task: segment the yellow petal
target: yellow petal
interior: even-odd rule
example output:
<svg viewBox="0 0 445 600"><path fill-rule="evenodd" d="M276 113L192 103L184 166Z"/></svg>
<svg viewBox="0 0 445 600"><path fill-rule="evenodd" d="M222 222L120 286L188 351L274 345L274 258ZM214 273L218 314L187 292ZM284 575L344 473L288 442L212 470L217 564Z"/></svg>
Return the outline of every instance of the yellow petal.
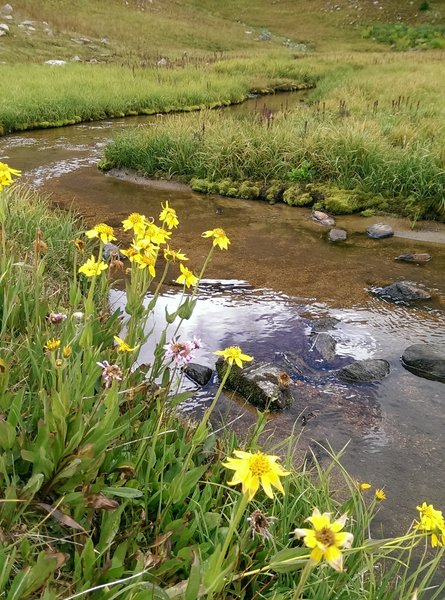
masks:
<svg viewBox="0 0 445 600"><path fill-rule="evenodd" d="M343 571L343 556L340 550L336 546L332 545L327 548L325 552L325 558L329 565L337 571Z"/></svg>
<svg viewBox="0 0 445 600"><path fill-rule="evenodd" d="M311 552L310 557L313 563L317 564L323 557L323 551L318 548L314 548Z"/></svg>

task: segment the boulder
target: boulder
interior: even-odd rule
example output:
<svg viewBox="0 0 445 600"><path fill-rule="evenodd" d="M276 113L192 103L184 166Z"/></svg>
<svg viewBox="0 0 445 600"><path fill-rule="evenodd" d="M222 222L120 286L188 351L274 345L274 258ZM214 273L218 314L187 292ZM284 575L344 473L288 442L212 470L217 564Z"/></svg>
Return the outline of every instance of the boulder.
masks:
<svg viewBox="0 0 445 600"><path fill-rule="evenodd" d="M313 211L311 215L311 219L315 222L323 226L326 226L331 227L335 226L335 220L326 213L325 213L321 211Z"/></svg>
<svg viewBox="0 0 445 600"><path fill-rule="evenodd" d="M390 237L394 235L394 232L391 226L383 223L377 223L368 227L367 232L368 236L374 239L380 239Z"/></svg>
<svg viewBox="0 0 445 600"><path fill-rule="evenodd" d="M390 371L390 366L387 360L379 359L366 359L356 361L344 367L337 372L340 379L349 383L369 383L383 379Z"/></svg>
<svg viewBox="0 0 445 600"><path fill-rule="evenodd" d="M419 264L424 264L430 261L432 257L426 253L414 253L412 254L403 254L396 257L395 258L396 261L412 263Z"/></svg>
<svg viewBox="0 0 445 600"><path fill-rule="evenodd" d="M335 229L331 229L328 235L328 240L331 242L345 241L347 238L347 233L345 230L341 229L333 228Z"/></svg>
<svg viewBox="0 0 445 600"><path fill-rule="evenodd" d="M445 383L445 345L432 343L430 344L414 344L405 349L401 358L403 366L408 370L414 374L421 377Z"/></svg>
<svg viewBox="0 0 445 600"><path fill-rule="evenodd" d="M325 361L330 362L334 360L336 356L336 340L332 336L327 333L322 332L316 334L314 346L321 356Z"/></svg>
<svg viewBox="0 0 445 600"><path fill-rule="evenodd" d="M283 371L276 365L272 363L261 363L247 366L241 369L233 365L225 385L226 388L237 392L253 405L263 410L266 409L273 411L284 409L293 403L292 389L295 385L287 373ZM224 378L228 365L221 357L216 363L216 369L220 379Z"/></svg>
<svg viewBox="0 0 445 600"><path fill-rule="evenodd" d="M408 281L399 281L391 284L387 286L374 288L370 291L379 297L390 300L397 303L408 303L418 301L431 299L431 294L414 282Z"/></svg>
<svg viewBox="0 0 445 600"><path fill-rule="evenodd" d="M211 379L214 371L210 368L196 363L190 363L183 367L183 372L194 382L199 385L203 387L207 385Z"/></svg>
<svg viewBox="0 0 445 600"><path fill-rule="evenodd" d="M2 14L7 15L8 15L12 14L13 10L13 7L8 3L4 5L1 10Z"/></svg>

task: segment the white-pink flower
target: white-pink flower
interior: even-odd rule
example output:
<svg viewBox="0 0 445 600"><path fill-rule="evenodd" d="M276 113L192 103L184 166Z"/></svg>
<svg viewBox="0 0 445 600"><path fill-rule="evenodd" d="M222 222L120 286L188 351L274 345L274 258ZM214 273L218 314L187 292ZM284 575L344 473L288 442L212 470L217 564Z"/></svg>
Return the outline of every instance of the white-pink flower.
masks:
<svg viewBox="0 0 445 600"><path fill-rule="evenodd" d="M194 357L192 352L196 347L193 342L188 341L182 342L178 341L175 337L169 343L164 345L163 347L166 351L165 357L174 361L178 365L183 365L187 364L192 361Z"/></svg>

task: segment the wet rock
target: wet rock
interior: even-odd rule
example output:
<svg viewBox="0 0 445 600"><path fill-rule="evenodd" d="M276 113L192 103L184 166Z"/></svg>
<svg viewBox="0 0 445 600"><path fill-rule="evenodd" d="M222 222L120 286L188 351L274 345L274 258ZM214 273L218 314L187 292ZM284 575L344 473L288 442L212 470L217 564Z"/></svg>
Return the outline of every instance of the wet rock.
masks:
<svg viewBox="0 0 445 600"><path fill-rule="evenodd" d="M445 344L414 344L405 349L401 358L403 366L408 370L417 376L445 383Z"/></svg>
<svg viewBox="0 0 445 600"><path fill-rule="evenodd" d="M66 64L66 61L62 60L55 59L51 59L47 61L46 60L44 64L47 64L51 66L62 66Z"/></svg>
<svg viewBox="0 0 445 600"><path fill-rule="evenodd" d="M345 241L347 238L347 233L346 231L342 229L338 229L334 228L335 229L331 229L328 235L328 240L332 242Z"/></svg>
<svg viewBox="0 0 445 600"><path fill-rule="evenodd" d="M344 367L337 372L340 379L349 383L369 383L383 379L390 371L390 366L387 360L380 359L367 359L356 361Z"/></svg>
<svg viewBox="0 0 445 600"><path fill-rule="evenodd" d="M378 223L368 227L367 232L368 236L375 239L381 239L393 236L394 232L391 226L383 223Z"/></svg>
<svg viewBox="0 0 445 600"><path fill-rule="evenodd" d="M312 332L323 332L335 329L336 325L340 322L337 318L329 316L327 317L322 317L316 320L312 324Z"/></svg>
<svg viewBox="0 0 445 600"><path fill-rule="evenodd" d="M314 346L321 356L325 361L330 362L334 360L336 356L336 340L332 336L327 333L322 332L316 334Z"/></svg>
<svg viewBox="0 0 445 600"><path fill-rule="evenodd" d="M373 288L371 291L380 298L387 299L397 303L408 303L423 300L428 300L431 298L431 294L422 287L414 282L408 281L399 281L386 286Z"/></svg>
<svg viewBox="0 0 445 600"><path fill-rule="evenodd" d="M3 15L11 15L13 12L13 8L11 4L7 3L2 7L1 11Z"/></svg>
<svg viewBox="0 0 445 600"><path fill-rule="evenodd" d="M272 363L261 363L248 366L242 369L233 365L225 386L226 388L237 392L253 405L261 409L268 409L272 411L281 410L291 405L293 401L292 389L295 385L287 373L282 371L278 366ZM221 357L216 364L216 369L220 378L223 378L227 368L227 364Z"/></svg>
<svg viewBox="0 0 445 600"><path fill-rule="evenodd" d="M183 368L184 373L194 382L203 387L208 384L211 379L214 371L210 368L196 363L190 363Z"/></svg>
<svg viewBox="0 0 445 600"><path fill-rule="evenodd" d="M311 215L311 219L315 222L321 225L331 227L335 226L335 220L326 213L325 213L321 211L313 211Z"/></svg>
<svg viewBox="0 0 445 600"><path fill-rule="evenodd" d="M414 253L412 254L403 254L396 257L395 258L396 261L412 263L419 264L424 264L430 261L432 257L426 253Z"/></svg>

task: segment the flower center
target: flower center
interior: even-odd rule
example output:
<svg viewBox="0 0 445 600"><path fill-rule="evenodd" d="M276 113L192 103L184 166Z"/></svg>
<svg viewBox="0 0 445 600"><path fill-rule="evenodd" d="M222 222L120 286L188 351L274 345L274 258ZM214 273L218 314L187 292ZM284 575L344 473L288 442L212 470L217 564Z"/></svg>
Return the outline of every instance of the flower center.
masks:
<svg viewBox="0 0 445 600"><path fill-rule="evenodd" d="M330 546L335 545L335 533L330 529L326 527L325 527L315 532L315 536L316 540L325 546Z"/></svg>
<svg viewBox="0 0 445 600"><path fill-rule="evenodd" d="M260 453L253 455L249 460L249 468L252 474L256 476L260 476L270 472L270 465L267 456Z"/></svg>

